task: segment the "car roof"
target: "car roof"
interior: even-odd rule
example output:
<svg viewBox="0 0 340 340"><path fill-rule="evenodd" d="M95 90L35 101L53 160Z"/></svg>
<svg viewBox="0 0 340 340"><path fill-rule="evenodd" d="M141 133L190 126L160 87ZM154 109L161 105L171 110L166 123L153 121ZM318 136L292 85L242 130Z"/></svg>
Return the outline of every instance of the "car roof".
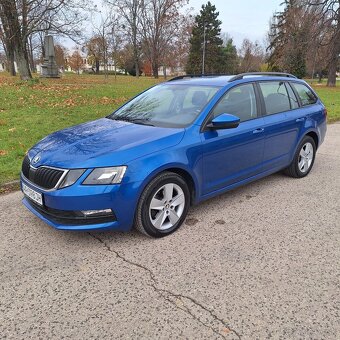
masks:
<svg viewBox="0 0 340 340"><path fill-rule="evenodd" d="M166 82L172 84L207 86L218 86L222 87L237 81L244 80L248 81L261 80L279 80L283 81L292 80L299 80L294 76L290 74L282 73L267 72L259 73L256 72L252 73L247 73L236 75L187 75L176 77Z"/></svg>

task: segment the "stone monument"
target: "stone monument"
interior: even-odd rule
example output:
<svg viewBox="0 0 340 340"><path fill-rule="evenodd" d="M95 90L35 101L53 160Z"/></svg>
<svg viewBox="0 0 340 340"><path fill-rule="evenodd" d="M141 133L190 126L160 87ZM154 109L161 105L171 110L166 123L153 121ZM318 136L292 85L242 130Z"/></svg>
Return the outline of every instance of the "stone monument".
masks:
<svg viewBox="0 0 340 340"><path fill-rule="evenodd" d="M47 34L44 39L44 46L45 52L44 61L41 67L41 77L48 78L59 78L58 65L57 67L55 56L54 44L53 40L53 36Z"/></svg>

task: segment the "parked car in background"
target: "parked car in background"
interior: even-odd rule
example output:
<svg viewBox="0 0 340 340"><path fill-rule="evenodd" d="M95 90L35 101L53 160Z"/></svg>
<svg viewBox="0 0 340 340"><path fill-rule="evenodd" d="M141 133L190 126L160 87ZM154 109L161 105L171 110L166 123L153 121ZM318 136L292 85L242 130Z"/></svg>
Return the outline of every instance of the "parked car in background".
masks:
<svg viewBox="0 0 340 340"><path fill-rule="evenodd" d="M288 74L274 73L249 73L232 76L181 76L153 87L142 93L105 118L68 128L49 135L29 150L22 164L21 187L24 194L23 204L34 214L55 228L66 230L98 230L111 229L127 231L134 226L147 235L157 237L168 235L178 229L184 221L190 206L244 184L282 170L292 177L303 178L311 171L317 150L325 137L327 111L316 94L307 83Z"/></svg>

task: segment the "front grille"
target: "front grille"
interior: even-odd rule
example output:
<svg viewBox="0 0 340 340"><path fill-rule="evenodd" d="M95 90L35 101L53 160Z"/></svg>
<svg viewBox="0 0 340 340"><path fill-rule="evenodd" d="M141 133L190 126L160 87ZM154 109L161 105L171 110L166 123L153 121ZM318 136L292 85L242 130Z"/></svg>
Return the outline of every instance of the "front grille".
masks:
<svg viewBox="0 0 340 340"><path fill-rule="evenodd" d="M49 168L43 167L39 167L34 171L33 180L32 182L41 187L46 189L50 189L54 188L62 176L64 172L65 171ZM31 173L32 171L32 167L30 172Z"/></svg>
<svg viewBox="0 0 340 340"><path fill-rule="evenodd" d="M26 155L23 161L22 166L22 172L26 178L29 178L30 165L30 161L28 155Z"/></svg>
<svg viewBox="0 0 340 340"><path fill-rule="evenodd" d="M22 172L25 177L31 182L44 189L53 189L61 178L64 173L64 170L56 169L42 166L38 168L34 168L30 166L30 161L27 155L26 155L23 161L22 166Z"/></svg>

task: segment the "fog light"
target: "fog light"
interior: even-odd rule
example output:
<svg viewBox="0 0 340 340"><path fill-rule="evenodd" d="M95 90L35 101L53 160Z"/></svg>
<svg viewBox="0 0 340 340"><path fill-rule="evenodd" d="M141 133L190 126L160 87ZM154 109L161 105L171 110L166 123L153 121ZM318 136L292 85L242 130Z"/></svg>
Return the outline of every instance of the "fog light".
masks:
<svg viewBox="0 0 340 340"><path fill-rule="evenodd" d="M92 210L80 211L87 217L104 216L112 215L112 210L110 209L105 209L101 210Z"/></svg>

